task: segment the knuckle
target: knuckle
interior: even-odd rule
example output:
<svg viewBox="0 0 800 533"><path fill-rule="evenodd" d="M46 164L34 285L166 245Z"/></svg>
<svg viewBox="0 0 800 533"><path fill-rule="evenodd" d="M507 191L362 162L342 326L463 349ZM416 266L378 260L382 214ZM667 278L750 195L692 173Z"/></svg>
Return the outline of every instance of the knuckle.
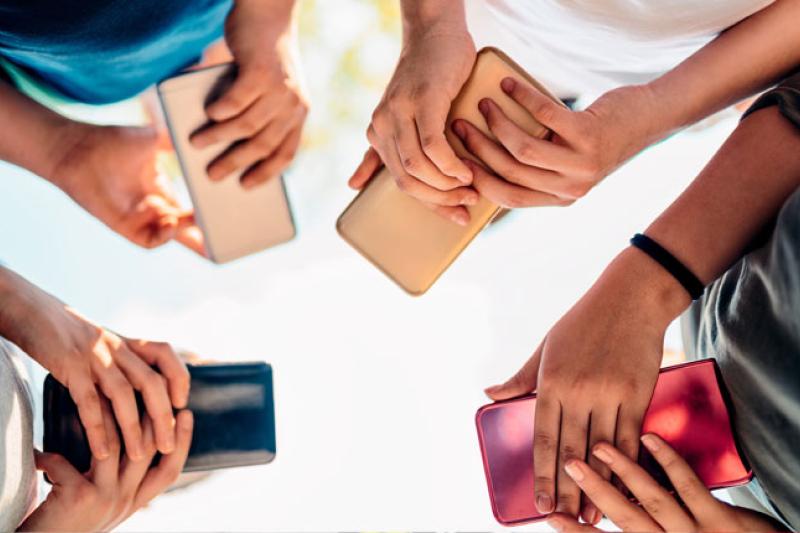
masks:
<svg viewBox="0 0 800 533"><path fill-rule="evenodd" d="M558 206L563 207L567 207L573 205L576 201L576 199L570 198L560 198L554 203Z"/></svg>
<svg viewBox="0 0 800 533"><path fill-rule="evenodd" d="M523 141L520 145L517 150L517 155L519 160L527 164L531 164L535 163L538 159L540 155L540 151L535 144L528 141Z"/></svg>
<svg viewBox="0 0 800 533"><path fill-rule="evenodd" d="M534 115L538 118L543 122L548 123L552 121L555 118L557 111L556 105L551 102L548 101L537 104L536 109Z"/></svg>
<svg viewBox="0 0 800 533"><path fill-rule="evenodd" d="M421 169L421 165L419 161L416 157L412 156L407 156L402 159L402 165L409 173L414 174L419 173Z"/></svg>
<svg viewBox="0 0 800 533"><path fill-rule="evenodd" d="M549 433L538 432L534 434L534 445L538 453L542 453L549 454L555 451L558 444L558 439Z"/></svg>
<svg viewBox="0 0 800 533"><path fill-rule="evenodd" d="M100 495L96 488L88 482L79 484L75 489L73 494L74 500L74 504L79 507L96 507L100 502Z"/></svg>
<svg viewBox="0 0 800 533"><path fill-rule="evenodd" d="M506 195L504 201L506 207L514 209L519 208L527 207L528 203L526 199L519 193L514 192Z"/></svg>
<svg viewBox="0 0 800 533"><path fill-rule="evenodd" d="M552 485L554 482L553 476L544 475L540 475L536 474L534 478L534 486L539 488Z"/></svg>
<svg viewBox="0 0 800 533"><path fill-rule="evenodd" d="M411 191L413 187L413 183L414 179L407 175L403 175L396 178L396 183L398 187L402 192L407 193Z"/></svg>
<svg viewBox="0 0 800 533"><path fill-rule="evenodd" d="M577 506L578 502L578 497L572 494L559 494L556 499L557 503L557 509L570 509Z"/></svg>
<svg viewBox="0 0 800 533"><path fill-rule="evenodd" d="M566 444L561 448L560 453L560 458L562 462L566 462L571 459L583 459L583 454L579 449L572 445Z"/></svg>
<svg viewBox="0 0 800 533"><path fill-rule="evenodd" d="M643 507L647 510L648 513L654 516L660 514L661 508L661 504L660 500L656 497L648 496L643 498L639 497L639 501Z"/></svg>

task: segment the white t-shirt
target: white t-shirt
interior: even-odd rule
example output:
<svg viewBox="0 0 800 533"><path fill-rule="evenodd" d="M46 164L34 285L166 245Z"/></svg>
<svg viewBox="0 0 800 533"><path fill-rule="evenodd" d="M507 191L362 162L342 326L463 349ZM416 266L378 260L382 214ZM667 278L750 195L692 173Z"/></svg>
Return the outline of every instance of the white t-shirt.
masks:
<svg viewBox="0 0 800 533"><path fill-rule="evenodd" d="M775 0L466 0L469 27L478 47L491 45L502 49L537 79L561 97L580 97L589 101L615 87L646 82L671 69L710 41L722 31L772 3Z"/></svg>
<svg viewBox="0 0 800 533"><path fill-rule="evenodd" d="M37 494L37 480L33 452L34 441L33 430L33 400L26 370L23 365L22 353L15 345L0 337L0 531L14 531L36 502Z"/></svg>

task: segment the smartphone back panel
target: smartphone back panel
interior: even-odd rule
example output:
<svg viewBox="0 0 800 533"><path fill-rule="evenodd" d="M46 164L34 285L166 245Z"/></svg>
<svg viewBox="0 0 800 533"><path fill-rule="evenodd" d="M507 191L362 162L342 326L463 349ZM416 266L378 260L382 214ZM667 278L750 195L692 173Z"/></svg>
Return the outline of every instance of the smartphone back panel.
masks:
<svg viewBox="0 0 800 533"><path fill-rule="evenodd" d="M751 479L752 474L737 446L732 428L725 395L715 361L708 359L663 369L659 376L650 405L643 421L642 433L654 433L665 439L691 466L709 489L728 487L744 484ZM476 421L492 510L497 520L503 525L516 525L545 518L536 508L534 500L533 438L536 396L525 397L486 405L477 411ZM642 446L639 463L668 489L672 488L665 474L653 457Z"/></svg>
<svg viewBox="0 0 800 533"><path fill-rule="evenodd" d="M241 171L215 182L208 178L206 168L214 159L228 149L229 145L220 143L201 149L194 148L189 141L190 135L209 123L205 110L206 105L220 96L235 79L236 69L233 64L225 64L183 73L159 83L158 90L172 139L195 210L195 216L204 236L206 248L211 260L218 263L224 263L290 240L295 236L295 228L282 176L276 176L251 189L244 189L240 183Z"/></svg>
<svg viewBox="0 0 800 533"><path fill-rule="evenodd" d="M191 447L183 471L188 472L270 463L276 455L276 437L272 369L270 365L262 362L239 362L235 363L190 364L191 387L188 405L194 416L194 426ZM61 454L80 472L88 471L91 464L91 453L84 429L69 391L49 374L44 381L44 451ZM141 397L137 394L140 413L145 409Z"/></svg>
<svg viewBox="0 0 800 533"><path fill-rule="evenodd" d="M471 222L466 226L460 226L436 214L420 202L399 190L387 169L383 168L377 173L340 216L337 222L337 229L342 238L411 295L420 295L427 291L470 242L492 219L499 212L499 207L482 198L477 205L469 207ZM550 132L539 123L523 108L502 91L500 84L503 78L510 76L523 83L528 83L559 101L503 53L493 48L484 48L478 54L472 73L452 105L447 121L445 134L458 157L475 159L452 132L450 126L455 119L460 118L471 122L490 138L495 139L478 108L478 103L484 98L490 98L498 104L510 118L531 135L543 138Z"/></svg>

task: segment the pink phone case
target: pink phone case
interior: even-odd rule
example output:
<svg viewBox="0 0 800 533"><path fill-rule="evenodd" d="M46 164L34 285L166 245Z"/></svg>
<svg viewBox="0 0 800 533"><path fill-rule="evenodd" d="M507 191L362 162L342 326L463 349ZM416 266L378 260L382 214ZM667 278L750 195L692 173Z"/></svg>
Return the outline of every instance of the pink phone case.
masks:
<svg viewBox="0 0 800 533"><path fill-rule="evenodd" d="M712 358L666 368L661 371L642 428L642 433L654 433L662 437L685 458L709 489L737 486L747 483L753 476L735 441L728 410L726 394L722 388L718 367ZM476 423L492 509L497 521L504 525L517 525L546 518L536 509L534 498L533 442L535 395L481 406L476 415ZM667 478L654 459L642 447L639 462L664 485L669 487Z"/></svg>

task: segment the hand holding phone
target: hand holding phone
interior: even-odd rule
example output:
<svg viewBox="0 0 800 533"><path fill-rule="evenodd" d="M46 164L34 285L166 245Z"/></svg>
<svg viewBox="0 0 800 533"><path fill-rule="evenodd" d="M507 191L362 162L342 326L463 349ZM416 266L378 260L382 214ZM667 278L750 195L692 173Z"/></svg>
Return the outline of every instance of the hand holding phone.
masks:
<svg viewBox="0 0 800 533"><path fill-rule="evenodd" d="M732 429L727 401L715 361L709 359L664 369L660 374L643 423L642 432L659 435L686 460L707 488L712 489L740 485L750 481L752 474L737 446ZM534 477L533 440L535 419L536 395L530 395L519 398L490 404L478 409L476 422L492 509L497 520L503 525L515 525L543 519L547 516L539 511L534 500ZM649 452L640 451L639 464L664 486L671 490L669 479Z"/></svg>

